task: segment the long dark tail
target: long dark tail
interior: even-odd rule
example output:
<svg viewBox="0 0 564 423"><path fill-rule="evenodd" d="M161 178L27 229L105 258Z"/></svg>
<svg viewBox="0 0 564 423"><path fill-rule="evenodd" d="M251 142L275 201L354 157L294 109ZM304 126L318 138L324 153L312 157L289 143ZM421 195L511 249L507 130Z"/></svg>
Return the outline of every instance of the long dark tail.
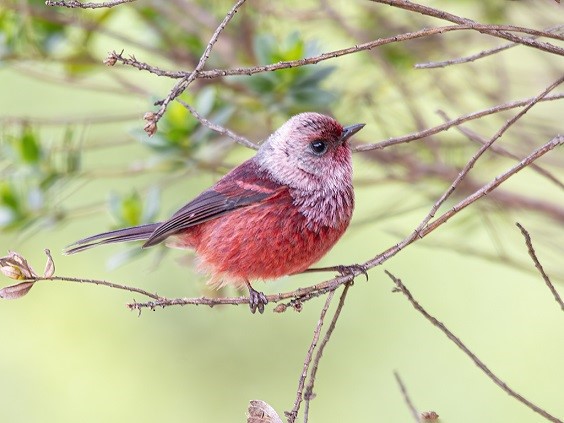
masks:
<svg viewBox="0 0 564 423"><path fill-rule="evenodd" d="M142 240L147 240L160 223L154 223L120 229L91 236L77 241L65 248L64 254L69 255L100 245L106 244Z"/></svg>

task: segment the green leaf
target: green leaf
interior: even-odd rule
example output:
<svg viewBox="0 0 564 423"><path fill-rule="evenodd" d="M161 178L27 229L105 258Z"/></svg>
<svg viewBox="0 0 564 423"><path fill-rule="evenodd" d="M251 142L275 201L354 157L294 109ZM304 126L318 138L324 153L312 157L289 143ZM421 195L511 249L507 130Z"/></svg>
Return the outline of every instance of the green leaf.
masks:
<svg viewBox="0 0 564 423"><path fill-rule="evenodd" d="M135 226L141 223L142 204L141 199L138 193L135 191L128 196L123 199L121 204L122 216L123 221L128 225Z"/></svg>
<svg viewBox="0 0 564 423"><path fill-rule="evenodd" d="M316 69L312 69L312 71L307 73L308 74L301 75L297 78L294 86L300 88L302 87L317 86L333 72L336 68L332 66L327 66Z"/></svg>
<svg viewBox="0 0 564 423"><path fill-rule="evenodd" d="M37 140L36 134L28 127L25 127L19 141L19 147L20 157L23 162L30 164L37 164L41 157L41 149Z"/></svg>
<svg viewBox="0 0 564 423"><path fill-rule="evenodd" d="M8 183L4 181L0 181L0 203L18 214L21 208L21 204L19 198L14 191L13 185Z"/></svg>

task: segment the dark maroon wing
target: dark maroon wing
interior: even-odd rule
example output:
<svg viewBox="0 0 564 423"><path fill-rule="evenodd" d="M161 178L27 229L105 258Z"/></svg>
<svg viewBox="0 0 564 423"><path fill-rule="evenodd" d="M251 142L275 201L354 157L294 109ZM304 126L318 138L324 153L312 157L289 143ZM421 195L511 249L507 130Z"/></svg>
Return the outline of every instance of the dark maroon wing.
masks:
<svg viewBox="0 0 564 423"><path fill-rule="evenodd" d="M259 203L279 194L288 188L274 181L266 175L264 171L260 170L253 160L249 160L227 174L211 188L203 192L176 212L171 218L161 223L153 232L142 247L148 247L159 243L168 237L183 230L216 218L237 209Z"/></svg>

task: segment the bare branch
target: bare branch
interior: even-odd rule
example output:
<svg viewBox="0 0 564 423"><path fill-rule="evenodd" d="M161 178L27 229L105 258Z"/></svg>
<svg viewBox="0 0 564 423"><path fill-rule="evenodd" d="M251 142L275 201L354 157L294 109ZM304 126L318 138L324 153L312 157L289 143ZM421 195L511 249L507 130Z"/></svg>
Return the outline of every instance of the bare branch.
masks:
<svg viewBox="0 0 564 423"><path fill-rule="evenodd" d="M564 135L558 135L552 139L547 143L529 155L520 162L507 171L497 177L492 181L461 201L435 220L427 225L419 234L419 236L428 234L439 226L443 224L453 216L466 207L492 191L498 186L510 177L528 166L542 156L556 147L564 144Z"/></svg>
<svg viewBox="0 0 564 423"><path fill-rule="evenodd" d="M322 357L324 350L327 345L336 326L337 321L343 308L348 291L351 286L351 283L346 283L339 300L339 303L334 314L331 322L317 351L309 378L309 381L304 393L305 406L304 409L304 423L308 423L310 402L315 396L313 390L320 361Z"/></svg>
<svg viewBox="0 0 564 423"><path fill-rule="evenodd" d="M514 47L521 44L511 42L491 49L481 51L481 52L472 55L459 58L442 61L422 63L415 64L414 69L428 69L443 68L452 65L472 62L485 57L496 54ZM546 32L558 32L564 28L564 25L560 25L547 29Z"/></svg>
<svg viewBox="0 0 564 423"><path fill-rule="evenodd" d="M510 31L521 32L526 33L531 35L542 36L559 40L563 39L558 35L549 33L545 31L525 30L519 27L507 26L503 28L500 26L481 25L472 20L465 18L437 9L411 2L407 0L370 0L374 2L380 3L430 16L462 25L469 25L479 32L501 38L551 53L559 55L563 55L563 49L552 44L518 36L511 33Z"/></svg>
<svg viewBox="0 0 564 423"><path fill-rule="evenodd" d="M108 53L108 56L104 59L104 63L108 66L114 66L118 62L122 63L122 64L136 68L136 69L146 71L155 75L165 77L176 79L182 78L186 76L186 72L178 71L167 71L159 68L137 60L135 56L131 55L127 58L123 57L123 50L118 54L115 50Z"/></svg>
<svg viewBox="0 0 564 423"><path fill-rule="evenodd" d="M533 163L529 166L540 175L546 178L562 189L564 189L564 183L551 173L535 163ZM457 130L473 141L477 142L483 145L488 142L485 138L471 130L461 126L457 126ZM519 157L502 147L492 145L490 148L491 151L502 156L511 158L519 161ZM450 121L448 116L443 110L438 110L437 113L447 121Z"/></svg>
<svg viewBox="0 0 564 423"><path fill-rule="evenodd" d="M152 293L136 287L118 284L111 282L103 280L80 278L60 276L55 275L51 277L40 277L27 279L26 281L32 282L47 281L60 281L92 284L104 286L111 288L118 289L140 294L153 299L158 300L163 300L163 297L159 296L158 294Z"/></svg>
<svg viewBox="0 0 564 423"><path fill-rule="evenodd" d="M126 3L131 3L137 0L114 0L106 2L96 3L89 2L85 3L80 2L75 0L70 0L58 1L48 0L44 2L48 6L56 6L70 8L94 9L99 8L110 8Z"/></svg>
<svg viewBox="0 0 564 423"><path fill-rule="evenodd" d="M429 28L379 39L350 47L325 53L308 58L280 62L267 65L239 68L203 70L197 68L192 72L178 71L165 71L142 62L137 61L133 56L127 59L114 52L110 53L118 61L124 64L162 76L173 78L194 79L213 79L226 76L243 75L249 76L254 74L314 64L327 60L359 52L373 49L382 45L407 41L453 31L470 30L478 30L484 28L514 30L519 27L496 25L487 25L469 24ZM184 86L180 81L171 92L172 95L181 89L174 98L186 89L188 85ZM554 54L564 55L564 49L554 46ZM538 31L524 28L518 30L536 33L551 34L542 31ZM559 36L552 34L555 38Z"/></svg>
<svg viewBox="0 0 564 423"><path fill-rule="evenodd" d="M562 77L546 88L546 89L540 94L532 99L519 113L505 123L487 143L483 144L481 148L474 154L461 171L458 176L451 185L433 206L428 214L414 232L413 237L417 236L419 231L424 228L433 217L443 203L448 199L460 183L487 149L496 141L518 120L523 116L541 99L547 95L552 90L564 81L564 77Z"/></svg>
<svg viewBox="0 0 564 423"><path fill-rule="evenodd" d="M413 307L429 321L432 325L436 327L442 332L460 349L469 357L480 370L484 373L500 388L505 392L535 412L539 414L549 421L557 423L564 423L563 421L552 415L542 408L536 405L521 395L511 388L488 368L485 363L478 358L466 345L441 322L427 312L414 298L411 293L402 281L386 270L385 272L392 280L396 286L396 290L404 294Z"/></svg>
<svg viewBox="0 0 564 423"><path fill-rule="evenodd" d="M484 152L498 139L502 136L505 131L520 118L541 99L557 86L564 81L564 76L548 87L540 94L532 99L523 110L505 123L488 142L481 147L470 159L450 186L435 203L427 215L409 237L408 237L395 247L390 250L395 254L418 238L421 238L423 233L428 233L447 220L463 208L485 195L496 187L504 180L524 167L529 165L532 161L524 160L514 167L514 172L505 174L505 179L501 176L461 202L450 211L444 214L430 225L429 223L442 204L447 200ZM556 137L538 151L548 148L547 152L564 141L564 136ZM390 257L385 253L380 257L385 260ZM370 263L376 265L373 259Z"/></svg>
<svg viewBox="0 0 564 423"><path fill-rule="evenodd" d="M549 277L546 273L539 260L533 247L531 238L529 233L520 223L516 223L516 225L520 230L525 240L526 245L528 249L528 252L534 263L536 267L540 273L547 286L553 295L556 301L560 306L560 307L564 312L564 302L555 288L551 281Z"/></svg>
<svg viewBox="0 0 564 423"><path fill-rule="evenodd" d="M303 400L303 391L309 367L311 363L314 349L317 345L325 317L335 292L334 290L329 292L327 298L323 307L316 327L314 331L313 339L307 352L302 371L299 380L296 396L292 410L289 412L285 412L288 422L289 423L294 423L297 417L301 403Z"/></svg>
<svg viewBox="0 0 564 423"><path fill-rule="evenodd" d="M248 139L237 134L228 129L214 123L210 121L202 116L191 106L185 102L179 99L176 100L181 104L201 123L205 126L214 131L220 134L228 137L232 139L238 143L246 147L251 149L258 150L259 146L249 140Z"/></svg>
<svg viewBox="0 0 564 423"><path fill-rule="evenodd" d="M392 138L378 143L370 144L364 144L354 147L353 151L358 152L383 149L390 146L413 141L424 138L449 129L454 126L457 126L465 122L518 107L524 106L532 102L535 97L531 98L505 103L486 109L461 116L455 119L447 121L443 124L410 134L399 137ZM559 100L564 99L564 94L555 94L550 96L546 96L540 99L539 102Z"/></svg>
<svg viewBox="0 0 564 423"><path fill-rule="evenodd" d="M407 391L407 389L400 376L398 372L394 370L394 376L400 388L402 396L416 423L420 423L420 417L419 413L415 407Z"/></svg>

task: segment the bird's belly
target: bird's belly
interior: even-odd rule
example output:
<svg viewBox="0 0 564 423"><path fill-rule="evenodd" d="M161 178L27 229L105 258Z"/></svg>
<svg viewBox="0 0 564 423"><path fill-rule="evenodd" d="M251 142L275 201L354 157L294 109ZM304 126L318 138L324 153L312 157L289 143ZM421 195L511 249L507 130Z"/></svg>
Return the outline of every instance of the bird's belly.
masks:
<svg viewBox="0 0 564 423"><path fill-rule="evenodd" d="M272 204L267 207L259 205L240 209L218 218L199 225L180 237L180 241L185 245L195 248L199 261L199 270L211 275L210 284L219 286L230 283L243 286L245 280L272 279L303 271L323 257L339 239L348 226L348 220L333 226L323 226L307 230L306 218L298 211L283 204Z"/></svg>

